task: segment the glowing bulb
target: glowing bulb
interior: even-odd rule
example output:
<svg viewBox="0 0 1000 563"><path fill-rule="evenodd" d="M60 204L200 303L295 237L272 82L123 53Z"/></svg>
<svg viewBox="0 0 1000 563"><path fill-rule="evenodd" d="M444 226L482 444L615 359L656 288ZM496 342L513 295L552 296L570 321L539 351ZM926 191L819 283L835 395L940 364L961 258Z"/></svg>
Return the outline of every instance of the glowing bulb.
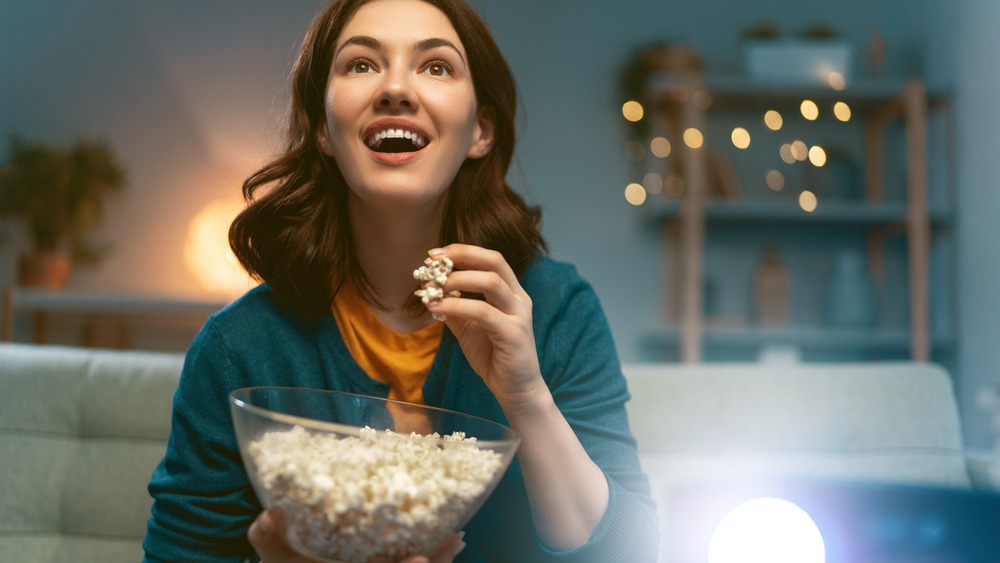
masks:
<svg viewBox="0 0 1000 563"><path fill-rule="evenodd" d="M770 110L765 113L764 118L764 122L766 126L770 129L775 131L780 130L783 125L783 119L780 113L774 110Z"/></svg>
<svg viewBox="0 0 1000 563"><path fill-rule="evenodd" d="M809 514L793 503L779 498L757 498L738 505L721 520L710 540L708 558L708 563L741 563L756 562L779 563L825 563L825 546L821 533Z"/></svg>
<svg viewBox="0 0 1000 563"><path fill-rule="evenodd" d="M661 137L655 137L651 140L650 147L652 153L659 158L666 158L671 153L671 144L666 138L659 136Z"/></svg>
<svg viewBox="0 0 1000 563"><path fill-rule="evenodd" d="M808 154L809 161L815 166L822 167L826 163L827 157L825 151L822 147L818 146L814 146L809 149Z"/></svg>
<svg viewBox="0 0 1000 563"><path fill-rule="evenodd" d="M186 266L208 291L220 296L235 297L248 290L253 284L252 280L238 263L228 244L228 236L229 226L242 207L241 202L212 201L194 216L189 223L183 253Z"/></svg>
<svg viewBox="0 0 1000 563"><path fill-rule="evenodd" d="M644 176L642 184L648 194L655 194L660 193L663 189L663 185L664 183L662 178L658 173L650 172Z"/></svg>
<svg viewBox="0 0 1000 563"><path fill-rule="evenodd" d="M629 183L625 190L625 199L631 204L637 206L642 205L646 200L646 191L644 187L637 183Z"/></svg>
<svg viewBox="0 0 1000 563"><path fill-rule="evenodd" d="M704 141L703 134L697 128L689 128L684 131L683 136L684 141L687 146L693 149L697 149L701 147Z"/></svg>
<svg viewBox="0 0 1000 563"><path fill-rule="evenodd" d="M809 100L805 100L800 104L800 109L801 113L805 119L810 120L817 120L819 113L818 107L815 102Z"/></svg>
<svg viewBox="0 0 1000 563"><path fill-rule="evenodd" d="M629 122L638 122L644 117L644 108L639 102L632 100L623 103L622 110L623 115Z"/></svg>
<svg viewBox="0 0 1000 563"><path fill-rule="evenodd" d="M749 147L751 140L749 133L744 127L737 127L732 130L731 138L733 143L737 148L744 149Z"/></svg>
<svg viewBox="0 0 1000 563"><path fill-rule="evenodd" d="M785 183L785 179L783 174L777 170L772 169L767 172L766 181L768 187L774 191L781 191L784 187Z"/></svg>
<svg viewBox="0 0 1000 563"><path fill-rule="evenodd" d="M805 211L810 213L816 210L818 203L817 199L814 193L808 190L804 190L798 197L800 207Z"/></svg>
<svg viewBox="0 0 1000 563"><path fill-rule="evenodd" d="M851 119L851 111L849 106L844 102L836 102L833 107L833 111L836 118L841 121L846 122Z"/></svg>

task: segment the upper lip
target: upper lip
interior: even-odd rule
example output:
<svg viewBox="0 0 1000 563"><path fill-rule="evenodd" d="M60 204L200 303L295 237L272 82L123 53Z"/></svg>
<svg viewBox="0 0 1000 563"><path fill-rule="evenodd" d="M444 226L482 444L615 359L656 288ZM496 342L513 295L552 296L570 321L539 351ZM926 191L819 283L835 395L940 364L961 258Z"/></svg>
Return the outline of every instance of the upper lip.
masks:
<svg viewBox="0 0 1000 563"><path fill-rule="evenodd" d="M430 141L428 133L419 125L411 120L398 118L382 118L373 122L366 127L363 132L362 138L368 147L372 145L376 134L389 130L401 130L418 136L422 142L419 147L425 146Z"/></svg>

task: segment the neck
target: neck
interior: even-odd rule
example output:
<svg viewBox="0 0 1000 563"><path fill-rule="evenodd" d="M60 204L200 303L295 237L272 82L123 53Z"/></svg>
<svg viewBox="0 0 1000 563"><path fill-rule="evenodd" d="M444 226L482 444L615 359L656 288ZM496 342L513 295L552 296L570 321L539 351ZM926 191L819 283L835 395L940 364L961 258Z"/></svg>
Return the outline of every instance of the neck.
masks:
<svg viewBox="0 0 1000 563"><path fill-rule="evenodd" d="M391 314L405 313L402 306L417 285L411 273L424 262L428 250L441 244L440 224L443 211L443 200L431 206L396 210L372 209L352 199L350 211L351 227L359 265L368 277L379 303Z"/></svg>

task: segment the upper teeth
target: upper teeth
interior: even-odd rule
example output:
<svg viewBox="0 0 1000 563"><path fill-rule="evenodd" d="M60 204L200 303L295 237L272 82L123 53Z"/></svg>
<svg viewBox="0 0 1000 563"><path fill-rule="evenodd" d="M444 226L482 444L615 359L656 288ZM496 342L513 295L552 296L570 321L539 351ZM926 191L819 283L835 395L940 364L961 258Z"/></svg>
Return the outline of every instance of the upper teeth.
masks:
<svg viewBox="0 0 1000 563"><path fill-rule="evenodd" d="M426 145L427 141L420 135L414 132L402 129L386 129L370 137L367 141L368 147L375 147L381 140L389 138L404 138L410 140L416 147L420 148Z"/></svg>

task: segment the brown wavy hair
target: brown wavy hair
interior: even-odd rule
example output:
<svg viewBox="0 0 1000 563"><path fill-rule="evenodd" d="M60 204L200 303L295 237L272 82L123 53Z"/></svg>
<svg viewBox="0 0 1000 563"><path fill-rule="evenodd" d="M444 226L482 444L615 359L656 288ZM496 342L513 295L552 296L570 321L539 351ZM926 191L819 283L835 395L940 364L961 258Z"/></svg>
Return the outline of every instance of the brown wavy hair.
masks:
<svg viewBox="0 0 1000 563"><path fill-rule="evenodd" d="M245 179L242 190L247 206L230 226L229 244L245 270L258 280L269 284L277 299L301 314L314 315L328 312L337 289L348 279L370 303L379 305L354 253L347 203L349 189L334 159L321 153L315 133L325 122L324 94L337 40L345 25L361 6L373 0L339 0L326 5L311 22L293 71L287 147L284 153ZM539 229L540 209L530 206L504 181L514 153L517 91L513 75L485 23L463 0L424 0L445 12L467 51L478 108L490 108L496 127L493 148L481 159L466 159L446 193L441 244L467 243L500 251L519 277L534 256L547 250Z"/></svg>

